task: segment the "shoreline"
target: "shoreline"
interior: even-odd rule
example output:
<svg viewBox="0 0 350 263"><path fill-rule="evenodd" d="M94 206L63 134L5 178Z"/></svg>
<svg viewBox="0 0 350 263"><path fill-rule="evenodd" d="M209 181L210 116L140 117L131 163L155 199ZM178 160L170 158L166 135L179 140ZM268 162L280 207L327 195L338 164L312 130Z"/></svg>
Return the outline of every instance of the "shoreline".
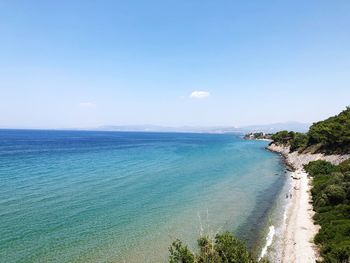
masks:
<svg viewBox="0 0 350 263"><path fill-rule="evenodd" d="M292 186L289 193L293 195L289 205L286 209L286 214L285 229L283 234L282 257L282 262L315 262L318 257L318 247L312 242L319 229L319 226L315 225L313 219L314 212L312 207L310 190L311 190L310 180L307 173L301 170L298 170L292 173L293 177L299 179L293 179Z"/></svg>
<svg viewBox="0 0 350 263"><path fill-rule="evenodd" d="M283 240L281 237L285 231L288 207L290 206L290 199L285 198L285 193L289 193L291 186L291 172L288 172L284 167L284 174L288 174L284 176L284 182L270 209L269 214L267 221L264 226L263 244L259 252L259 260L265 257L271 261L269 262L281 262L282 254L282 246Z"/></svg>
<svg viewBox="0 0 350 263"><path fill-rule="evenodd" d="M275 262L283 262L287 263L291 262L304 263L314 263L319 257L318 247L314 244L313 240L320 227L314 224L313 216L314 214L312 203L311 190L311 179L303 168L304 165L312 161L321 160L325 160L334 164L338 164L346 159L350 158L350 155L330 155L292 152L291 154L288 146L283 146L272 143L266 148L269 150L281 154L287 167L291 169L291 185L288 195L292 194L292 197L285 209L284 213L286 214L284 229L282 235L282 239L281 258Z"/></svg>
<svg viewBox="0 0 350 263"><path fill-rule="evenodd" d="M289 151L289 147L278 146L273 143L266 148L273 152L280 153L284 159L286 167L292 169L290 176L292 180L288 194L291 198L284 210L285 217L282 236L281 259L278 261L287 263L291 262L308 263L314 263L318 257L318 251L317 247L313 242L314 237L317 233L319 229L319 226L315 225L313 219L314 212L311 202L311 189L310 180L307 173L303 169L303 165L290 155Z"/></svg>

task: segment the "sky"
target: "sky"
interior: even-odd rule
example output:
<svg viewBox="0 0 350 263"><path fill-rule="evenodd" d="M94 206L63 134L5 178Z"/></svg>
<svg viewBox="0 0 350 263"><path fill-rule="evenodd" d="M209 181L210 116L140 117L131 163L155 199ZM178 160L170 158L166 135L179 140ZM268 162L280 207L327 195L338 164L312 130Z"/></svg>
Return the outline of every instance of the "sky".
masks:
<svg viewBox="0 0 350 263"><path fill-rule="evenodd" d="M336 114L350 104L350 1L328 1L323 0L307 1L265 1L200 0L94 1L90 0L74 1L32 1L0 0L0 128L91 128L106 125L124 125L149 124L169 126L237 126L292 121L311 123Z"/></svg>

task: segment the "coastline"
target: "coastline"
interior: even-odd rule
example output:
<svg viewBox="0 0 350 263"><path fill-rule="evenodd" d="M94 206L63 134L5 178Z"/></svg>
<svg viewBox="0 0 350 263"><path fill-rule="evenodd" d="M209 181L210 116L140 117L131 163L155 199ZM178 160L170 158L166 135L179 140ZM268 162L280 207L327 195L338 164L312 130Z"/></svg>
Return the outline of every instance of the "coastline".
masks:
<svg viewBox="0 0 350 263"><path fill-rule="evenodd" d="M288 146L282 146L272 143L266 148L273 152L280 153L283 157L287 167L292 169L291 175L292 181L290 189L288 194L292 196L286 209L285 214L286 215L284 228L282 236L281 258L276 262L283 262L287 263L291 262L306 263L314 263L318 259L319 255L317 246L312 242L319 229L319 226L314 224L313 217L314 213L311 200L311 179L303 168L304 165L312 161L319 160L326 160L334 164L338 164L350 157L349 155L338 155L306 154L295 152L290 153L290 150Z"/></svg>
<svg viewBox="0 0 350 263"><path fill-rule="evenodd" d="M289 193L293 195L289 206L286 211L286 221L285 230L283 234L282 259L282 262L315 262L318 257L318 251L317 247L313 242L314 237L317 233L320 227L314 224L313 219L314 212L312 208L310 190L311 188L309 179L307 175L304 171L298 170L292 173L292 176L299 179L293 179L292 186Z"/></svg>
<svg viewBox="0 0 350 263"><path fill-rule="evenodd" d="M314 213L311 204L310 183L307 174L303 169L290 155L288 147L279 146L272 144L267 147L268 150L279 153L283 156L287 166L295 170L291 173L292 181L289 192L292 196L288 206L285 209L285 225L282 235L281 262L300 262L311 263L315 262L318 256L317 248L313 242L314 237L318 231L318 226L315 226L312 218Z"/></svg>

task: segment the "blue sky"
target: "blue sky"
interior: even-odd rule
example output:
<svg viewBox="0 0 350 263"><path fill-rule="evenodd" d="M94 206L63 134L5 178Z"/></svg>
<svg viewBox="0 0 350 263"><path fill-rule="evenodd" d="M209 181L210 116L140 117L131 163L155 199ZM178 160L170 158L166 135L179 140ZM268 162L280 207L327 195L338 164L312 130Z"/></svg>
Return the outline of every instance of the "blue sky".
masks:
<svg viewBox="0 0 350 263"><path fill-rule="evenodd" d="M185 0L163 1L11 1L0 1L0 127L25 128L84 128L106 125L154 124L171 126L194 125L206 126L259 124L288 121L313 122L337 113L350 103L350 1L197 1Z"/></svg>

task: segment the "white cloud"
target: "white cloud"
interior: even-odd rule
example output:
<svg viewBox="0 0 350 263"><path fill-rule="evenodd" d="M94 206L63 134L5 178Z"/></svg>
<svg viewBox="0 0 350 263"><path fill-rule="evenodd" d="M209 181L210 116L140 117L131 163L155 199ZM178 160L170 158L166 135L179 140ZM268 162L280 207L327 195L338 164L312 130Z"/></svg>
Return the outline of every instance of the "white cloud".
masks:
<svg viewBox="0 0 350 263"><path fill-rule="evenodd" d="M206 98L210 96L210 93L206 91L194 91L190 94L190 98L199 99L201 99Z"/></svg>
<svg viewBox="0 0 350 263"><path fill-rule="evenodd" d="M79 102L79 107L87 108L91 108L96 106L96 104L92 102L81 102L80 104Z"/></svg>

